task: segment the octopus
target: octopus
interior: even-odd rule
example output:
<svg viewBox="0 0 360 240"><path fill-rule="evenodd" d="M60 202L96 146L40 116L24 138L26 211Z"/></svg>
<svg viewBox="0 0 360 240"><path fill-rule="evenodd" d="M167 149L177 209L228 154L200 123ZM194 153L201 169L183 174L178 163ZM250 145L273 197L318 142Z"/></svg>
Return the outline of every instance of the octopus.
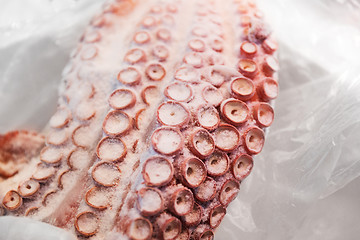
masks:
<svg viewBox="0 0 360 240"><path fill-rule="evenodd" d="M117 0L107 2L85 30L64 71L60 87L57 110L48 123L50 130L45 135L27 131L13 131L0 136L0 215L24 216L66 229L81 239L185 240L189 239L204 240L213 239L215 230L226 214L227 207L238 194L242 182L250 173L253 167L253 156L261 152L265 139L264 129L270 126L275 116L271 103L278 95L277 72L279 68L276 58L277 44L263 21L263 15L252 0L196 0L152 1Z"/></svg>

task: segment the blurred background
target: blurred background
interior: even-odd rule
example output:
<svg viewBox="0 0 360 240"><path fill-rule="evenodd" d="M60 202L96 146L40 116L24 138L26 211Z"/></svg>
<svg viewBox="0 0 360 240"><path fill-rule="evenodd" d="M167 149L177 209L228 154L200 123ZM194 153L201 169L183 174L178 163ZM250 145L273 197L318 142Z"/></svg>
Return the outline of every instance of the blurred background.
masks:
<svg viewBox="0 0 360 240"><path fill-rule="evenodd" d="M268 134L264 150L255 160L253 172L242 184L239 196L230 206L228 213L216 235L216 239L279 240L336 240L340 239L357 240L360 235L360 187L360 70L360 1L352 0L258 0L258 6L263 12L279 43L280 79L280 94L275 103L276 118ZM14 0L10 1L0 0L0 133L21 128L41 130L56 109L57 91L62 71L68 60L71 51L75 46L89 20L98 10L103 2L98 0Z"/></svg>

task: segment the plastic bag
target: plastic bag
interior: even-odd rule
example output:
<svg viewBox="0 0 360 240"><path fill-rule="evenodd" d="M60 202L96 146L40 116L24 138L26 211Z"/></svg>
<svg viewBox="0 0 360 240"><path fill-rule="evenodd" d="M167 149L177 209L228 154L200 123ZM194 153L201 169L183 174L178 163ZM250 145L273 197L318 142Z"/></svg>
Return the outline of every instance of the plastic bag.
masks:
<svg viewBox="0 0 360 240"><path fill-rule="evenodd" d="M55 240L76 240L76 237L64 230L42 222L34 221L28 218L22 218L16 217L9 216L5 217L1 217L0 220L1 229L0 234L0 239L3 240L50 240L48 239Z"/></svg>
<svg viewBox="0 0 360 240"><path fill-rule="evenodd" d="M253 172L241 185L239 196L229 207L228 212L216 234L216 239L278 240L323 239L358 239L360 231L356 224L360 221L360 206L358 202L360 191L357 186L360 181L360 81L360 24L360 3L354 0L327 0L319 1L287 0L258 0L258 4L263 11L279 42L280 80L280 94L275 103L276 118L269 132L263 152L256 157ZM12 26L9 31L1 31L0 56L0 116L11 116L11 120L0 117L0 131L25 127L24 122L30 122L32 128L40 129L48 119L41 121L35 117L40 113L50 117L55 108L57 87L60 73L66 62L70 51L73 47L87 22L88 18L93 15L99 5L95 0L81 1L68 1L63 5L55 1L57 8L43 5L44 11L55 10L42 18L49 20L25 21L28 17L20 14L2 25L1 28ZM41 103L24 103L21 99L35 99ZM66 24L74 24L73 28L64 32ZM12 8L19 0L7 4ZM4 225L0 224L0 230L5 231Z"/></svg>
<svg viewBox="0 0 360 240"><path fill-rule="evenodd" d="M221 239L245 239L252 240L293 239L358 239L360 229L353 224L360 221L359 189L355 186L360 182L360 171L360 69L359 65L360 41L359 15L360 10L358 2L342 1L268 1L258 1L275 32L280 46L279 58L281 67L280 74L280 94L275 104L275 120L269 132L263 152L256 157L252 174L243 184L238 197L228 211L230 217L225 219L218 233Z"/></svg>

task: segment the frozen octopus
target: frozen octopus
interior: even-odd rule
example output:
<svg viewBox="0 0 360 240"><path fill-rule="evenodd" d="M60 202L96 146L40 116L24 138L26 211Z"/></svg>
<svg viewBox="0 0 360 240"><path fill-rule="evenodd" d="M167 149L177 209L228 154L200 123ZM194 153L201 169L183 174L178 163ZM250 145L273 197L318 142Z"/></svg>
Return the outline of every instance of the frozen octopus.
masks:
<svg viewBox="0 0 360 240"><path fill-rule="evenodd" d="M277 71L279 67L275 56L277 45L263 21L263 16L252 0L197 0L152 1L117 0L107 2L100 13L91 20L64 71L59 93L58 108L48 123L50 130L45 135L26 131L14 131L0 136L0 215L24 216L66 229L81 239L123 239L146 240L154 239L205 240L214 239L214 232L226 214L226 209L239 192L241 182L250 174L253 166L253 156L261 152L264 144L264 129L271 125L275 114L270 103L278 95Z"/></svg>

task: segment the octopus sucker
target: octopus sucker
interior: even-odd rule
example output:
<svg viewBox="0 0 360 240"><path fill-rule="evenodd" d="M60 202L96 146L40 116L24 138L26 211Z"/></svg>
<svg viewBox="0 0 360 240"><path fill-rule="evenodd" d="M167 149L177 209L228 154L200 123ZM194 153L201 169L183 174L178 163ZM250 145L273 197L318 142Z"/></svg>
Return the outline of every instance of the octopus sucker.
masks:
<svg viewBox="0 0 360 240"><path fill-rule="evenodd" d="M200 0L196 1L176 0L172 2L163 0L138 1L134 0L114 0L106 3L100 13L93 18L71 55L71 59L63 74L57 111L49 121L48 131L42 135L23 131L11 132L0 137L0 180L1 214L24 216L49 223L68 230L80 239L169 239L213 239L217 228L226 214L227 207L240 191L241 182L250 174L253 167L253 156L261 152L265 139L264 129L273 123L274 113L271 102L278 94L277 72L279 67L276 57L277 45L270 32L262 22L262 15L251 0L211 1Z"/></svg>

